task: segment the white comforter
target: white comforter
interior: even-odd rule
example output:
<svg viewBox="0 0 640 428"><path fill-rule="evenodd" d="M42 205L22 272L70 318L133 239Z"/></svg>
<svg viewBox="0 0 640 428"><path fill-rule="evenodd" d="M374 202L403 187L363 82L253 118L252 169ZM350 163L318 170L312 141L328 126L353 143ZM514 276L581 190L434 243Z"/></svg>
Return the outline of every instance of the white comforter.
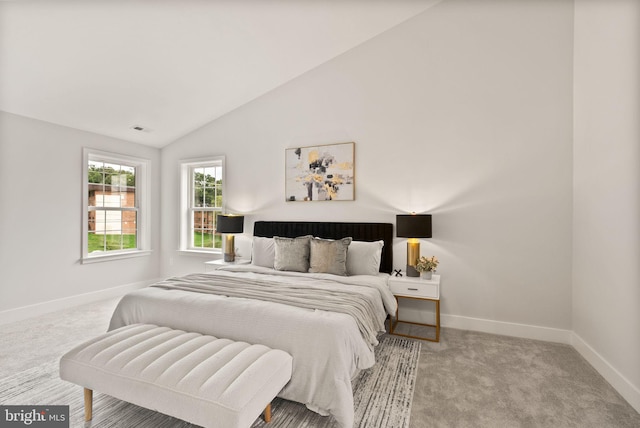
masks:
<svg viewBox="0 0 640 428"><path fill-rule="evenodd" d="M291 381L280 393L280 397L306 404L308 408L321 414L332 414L342 427L353 427L353 400L351 380L362 369L371 367L375 362L372 344L363 338L354 319L346 314L294 307L267 301L230 297L179 290L168 290L156 287L150 287L127 294L118 305L111 320L109 330L135 323L149 323L252 343L260 343L273 348L285 350L293 356L293 372ZM347 288L374 297L378 303L375 322L380 332L384 331L384 321L387 314L395 315L396 302L387 285L388 275L340 277L334 275L286 272L280 272L251 265L225 267L212 273L212 279L220 275L240 276L258 281L262 278L331 289Z"/></svg>

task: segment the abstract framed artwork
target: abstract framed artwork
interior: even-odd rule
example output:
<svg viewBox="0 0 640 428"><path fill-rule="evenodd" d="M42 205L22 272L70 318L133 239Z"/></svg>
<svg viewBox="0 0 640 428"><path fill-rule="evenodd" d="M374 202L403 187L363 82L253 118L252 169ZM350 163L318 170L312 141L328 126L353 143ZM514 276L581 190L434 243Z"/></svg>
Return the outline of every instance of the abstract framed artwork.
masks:
<svg viewBox="0 0 640 428"><path fill-rule="evenodd" d="M286 201L292 202L311 201L351 201L355 199L355 166L354 162L355 144L354 142L325 145L291 148L285 150L285 189Z"/></svg>

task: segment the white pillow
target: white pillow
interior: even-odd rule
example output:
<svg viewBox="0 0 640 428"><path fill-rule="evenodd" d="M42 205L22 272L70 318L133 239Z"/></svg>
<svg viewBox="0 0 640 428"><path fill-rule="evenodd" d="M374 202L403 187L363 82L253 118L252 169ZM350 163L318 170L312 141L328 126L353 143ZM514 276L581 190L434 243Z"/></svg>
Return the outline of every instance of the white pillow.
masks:
<svg viewBox="0 0 640 428"><path fill-rule="evenodd" d="M275 254L275 242L273 238L259 237L253 237L252 254L252 264L255 265L270 268L274 268Z"/></svg>
<svg viewBox="0 0 640 428"><path fill-rule="evenodd" d="M382 249L384 245L384 241L380 240L380 241L371 242L361 241L352 241L348 248L346 265L348 275L378 275L380 267Z"/></svg>

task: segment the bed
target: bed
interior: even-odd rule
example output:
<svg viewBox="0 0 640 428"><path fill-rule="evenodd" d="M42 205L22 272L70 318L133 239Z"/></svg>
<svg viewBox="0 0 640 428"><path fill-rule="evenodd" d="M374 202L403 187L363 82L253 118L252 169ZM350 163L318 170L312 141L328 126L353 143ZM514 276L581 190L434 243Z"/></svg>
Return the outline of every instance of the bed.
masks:
<svg viewBox="0 0 640 428"><path fill-rule="evenodd" d="M278 394L282 398L302 403L311 410L324 415L332 415L341 427L352 427L354 420L351 381L360 371L375 365L374 351L379 333L383 332L386 316L395 314L396 302L387 285L388 274L392 266L392 225L388 223L258 222L254 224L252 263L248 265L230 265L209 273L198 273L165 280L144 289L127 294L118 304L111 319L110 330L134 323L148 323L242 341L261 344L290 353L293 357L293 372L291 382ZM310 272L290 268L290 260L281 256L287 251L295 258L307 239L311 248ZM344 246L347 260L343 263L318 264L320 253L327 249L340 255ZM347 276L334 273L335 266L349 268ZM271 250L277 251L278 257L271 260Z"/></svg>

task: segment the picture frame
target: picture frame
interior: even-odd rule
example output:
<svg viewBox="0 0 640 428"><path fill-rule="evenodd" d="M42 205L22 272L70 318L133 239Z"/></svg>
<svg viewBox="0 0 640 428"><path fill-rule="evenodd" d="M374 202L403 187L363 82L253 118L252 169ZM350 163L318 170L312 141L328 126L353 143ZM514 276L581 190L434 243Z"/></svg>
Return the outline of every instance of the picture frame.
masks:
<svg viewBox="0 0 640 428"><path fill-rule="evenodd" d="M342 143L291 148L285 149L285 201L290 202L335 201L355 201L355 142Z"/></svg>

